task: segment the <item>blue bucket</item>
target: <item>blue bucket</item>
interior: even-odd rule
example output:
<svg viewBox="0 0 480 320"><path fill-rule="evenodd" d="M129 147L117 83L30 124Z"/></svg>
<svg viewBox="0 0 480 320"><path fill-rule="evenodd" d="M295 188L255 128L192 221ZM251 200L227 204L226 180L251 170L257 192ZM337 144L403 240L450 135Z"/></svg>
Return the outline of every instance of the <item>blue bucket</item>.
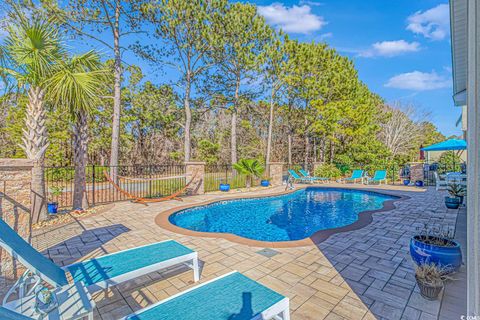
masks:
<svg viewBox="0 0 480 320"><path fill-rule="evenodd" d="M58 203L56 202L51 202L47 203L47 210L49 214L57 214L58 208Z"/></svg>

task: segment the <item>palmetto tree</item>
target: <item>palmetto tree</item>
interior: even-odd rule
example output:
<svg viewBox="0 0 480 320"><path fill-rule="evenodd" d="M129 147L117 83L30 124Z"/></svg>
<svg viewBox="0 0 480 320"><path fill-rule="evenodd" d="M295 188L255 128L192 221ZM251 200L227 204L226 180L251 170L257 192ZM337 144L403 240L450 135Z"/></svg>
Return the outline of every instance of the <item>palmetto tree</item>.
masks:
<svg viewBox="0 0 480 320"><path fill-rule="evenodd" d="M237 162L238 163L233 164L233 168L240 174L246 175L247 177L247 185L248 189L250 187L252 182L252 178L255 177L260 178L264 172L265 171L265 167L256 159L242 159Z"/></svg>
<svg viewBox="0 0 480 320"><path fill-rule="evenodd" d="M25 128L23 129L22 146L27 157L35 162L32 172L32 214L37 221L46 218L45 202L46 198L44 174L44 166L45 152L48 146L45 106L46 92L45 81L50 78L59 61L66 55L58 32L51 22L40 17L27 18L19 9L15 8L15 19L9 22L7 28L8 34L0 48L1 60L1 71L3 75L14 79L18 86L28 93L28 102L26 108Z"/></svg>
<svg viewBox="0 0 480 320"><path fill-rule="evenodd" d="M98 54L93 51L90 51L82 55L74 56L66 62L59 62L50 78L45 83L48 88L48 95L54 105L68 109L73 121L74 162L75 166L73 203L73 208L86 208L88 204L86 190L86 173L88 142L88 115L93 108L97 107L100 102L99 95L105 87L106 82L107 71L100 62Z"/></svg>

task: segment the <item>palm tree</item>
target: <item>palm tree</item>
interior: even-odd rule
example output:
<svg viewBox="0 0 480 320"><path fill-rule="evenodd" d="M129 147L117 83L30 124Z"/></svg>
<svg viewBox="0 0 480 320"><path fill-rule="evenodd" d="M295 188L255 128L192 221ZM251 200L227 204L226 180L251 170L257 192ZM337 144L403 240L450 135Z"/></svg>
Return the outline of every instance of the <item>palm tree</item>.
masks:
<svg viewBox="0 0 480 320"><path fill-rule="evenodd" d="M101 63L98 54L92 50L82 55L74 56L66 62L60 62L55 69L53 74L46 82L48 89L48 94L55 106L67 108L72 118L73 122L74 162L75 166L73 204L74 209L88 207L86 188L86 173L88 142L88 116L92 109L98 106L99 102L99 96L105 87L107 71Z"/></svg>
<svg viewBox="0 0 480 320"><path fill-rule="evenodd" d="M250 188L252 183L252 178L255 177L260 178L264 172L265 171L265 167L256 159L241 159L241 160L234 164L233 163L233 167L239 174L243 174L247 176L247 188Z"/></svg>
<svg viewBox="0 0 480 320"><path fill-rule="evenodd" d="M37 16L27 18L18 8L13 7L15 19L8 24L7 29L8 34L4 41L4 45L0 47L1 59L1 66L0 71L4 76L13 78L21 89L25 90L28 95L28 102L26 108L25 128L23 129L22 146L28 159L34 160L34 166L32 170L32 214L36 221L45 219L47 216L45 203L46 199L44 169L45 152L48 146L46 122L45 103L46 98L45 81L49 79L58 63L65 55L64 49L57 30L51 22Z"/></svg>

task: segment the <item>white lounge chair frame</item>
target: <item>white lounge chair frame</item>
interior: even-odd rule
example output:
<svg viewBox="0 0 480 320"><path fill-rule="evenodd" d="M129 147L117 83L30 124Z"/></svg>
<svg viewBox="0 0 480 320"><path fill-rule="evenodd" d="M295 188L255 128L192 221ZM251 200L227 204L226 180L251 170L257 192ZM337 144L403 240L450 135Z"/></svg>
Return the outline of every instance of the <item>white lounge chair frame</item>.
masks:
<svg viewBox="0 0 480 320"><path fill-rule="evenodd" d="M271 307L265 310L257 316L250 320L262 320L266 319L285 320L290 320L289 303L289 299L285 297L285 298L271 306ZM137 311L119 320L127 320L133 316L140 315L141 313L174 299L182 295L206 285L227 276L228 276L238 271L233 271L226 274L181 292L169 297L143 309Z"/></svg>
<svg viewBox="0 0 480 320"><path fill-rule="evenodd" d="M87 287L90 292L94 292L114 286L119 284L153 272L158 271L181 264L187 265L189 268L193 269L195 282L199 281L200 276L198 258L198 252L193 252L151 265L102 281L93 284ZM24 273L8 291L3 300L2 305L6 304L12 294L18 291L18 298L22 298L33 293L34 289L38 285L44 280L48 282L53 286L58 287L53 280L50 279L43 274L19 255L11 248L6 243L2 242L2 246L13 257L21 262L27 269ZM102 256L109 256L128 251L144 247L143 246L133 248L108 254ZM80 262L75 263L61 268L69 273L67 268L80 263ZM166 240L157 243L167 242L172 240ZM152 245L151 243L144 246Z"/></svg>
<svg viewBox="0 0 480 320"><path fill-rule="evenodd" d="M192 269L194 273L194 282L198 282L200 278L198 258L198 252L193 252L188 254L180 256L145 267L111 278L105 281L101 281L93 284L87 287L90 292L94 292L105 289L150 273L182 264ZM132 248L100 256L99 258L114 255L120 252L125 252L141 248L153 244L148 244L146 245ZM61 268L69 273L68 268L77 264L81 264L83 262L78 262ZM172 240L164 240L156 243L168 242Z"/></svg>

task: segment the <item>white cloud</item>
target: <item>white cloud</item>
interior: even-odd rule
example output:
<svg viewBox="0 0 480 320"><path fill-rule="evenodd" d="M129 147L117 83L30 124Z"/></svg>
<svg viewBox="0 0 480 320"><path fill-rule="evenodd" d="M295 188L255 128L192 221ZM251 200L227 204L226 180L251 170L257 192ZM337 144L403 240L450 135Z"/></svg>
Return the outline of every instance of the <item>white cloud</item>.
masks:
<svg viewBox="0 0 480 320"><path fill-rule="evenodd" d="M326 23L323 17L316 15L311 12L311 7L308 5L303 5L299 6L295 5L291 7L287 7L280 3L274 3L267 6L258 6L258 10L259 14L265 17L266 21L276 27L280 28L286 32L307 34L321 29Z"/></svg>
<svg viewBox="0 0 480 320"><path fill-rule="evenodd" d="M423 12L419 11L410 16L407 20L408 24L407 29L415 33L416 34L420 34L429 39L436 40L443 40L448 36L450 27L449 22L450 18L449 11L449 4L441 4Z"/></svg>
<svg viewBox="0 0 480 320"><path fill-rule="evenodd" d="M399 40L395 41L389 41L377 42L373 44L371 48L366 50L359 53L359 56L364 57L374 57L378 56L391 57L400 55L406 53L412 52L416 52L420 50L420 44L417 42L412 42L410 43L404 40Z"/></svg>
<svg viewBox="0 0 480 320"><path fill-rule="evenodd" d="M299 3L301 5L318 6L323 6L324 4L323 2L319 2L306 0L300 0Z"/></svg>
<svg viewBox="0 0 480 320"><path fill-rule="evenodd" d="M428 73L417 71L412 71L414 72L405 73L397 75L389 79L385 86L391 88L404 89L418 91L423 91L447 88L451 86L451 80L443 76L439 75L434 71Z"/></svg>

